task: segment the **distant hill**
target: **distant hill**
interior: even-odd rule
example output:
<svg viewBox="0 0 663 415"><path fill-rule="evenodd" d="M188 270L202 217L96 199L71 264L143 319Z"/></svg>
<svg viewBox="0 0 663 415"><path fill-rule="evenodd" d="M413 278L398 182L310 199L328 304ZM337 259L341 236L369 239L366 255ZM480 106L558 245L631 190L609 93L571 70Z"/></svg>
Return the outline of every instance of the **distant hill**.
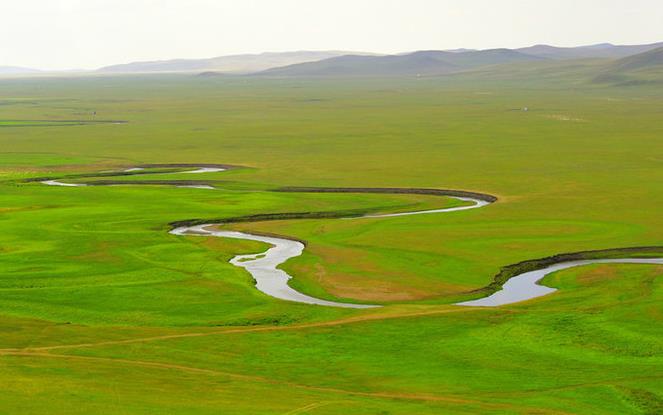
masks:
<svg viewBox="0 0 663 415"><path fill-rule="evenodd" d="M613 62L594 79L595 82L604 83L628 83L663 82L663 46L643 53L623 58Z"/></svg>
<svg viewBox="0 0 663 415"><path fill-rule="evenodd" d="M35 69L22 67L12 66L0 66L0 74L25 74L36 73L40 72L39 70Z"/></svg>
<svg viewBox="0 0 663 415"><path fill-rule="evenodd" d="M541 44L517 49L499 49L479 50L473 49L427 50L387 55L359 52L336 51L302 51L231 55L200 59L178 59L136 62L107 66L96 70L48 71L8 65L0 66L0 76L8 77L29 76L33 74L48 75L68 74L76 76L92 72L103 74L160 73L189 73L203 76L238 75L287 77L412 76L432 76L472 72L472 76L505 79L521 76L540 78L547 76L551 79L572 77L578 82L584 76L597 82L617 83L644 80L650 82L663 78L663 70L657 61L663 42L640 45L615 45L607 43L575 47L559 47Z"/></svg>
<svg viewBox="0 0 663 415"><path fill-rule="evenodd" d="M563 85L567 87L572 85L579 86L587 85L599 72L605 69L607 63L614 62L610 60L584 59L562 60L547 59L538 61L523 63L515 63L480 67L452 74L445 75L450 81L467 84L491 81L512 83L516 85L525 85L548 86L557 88Z"/></svg>
<svg viewBox="0 0 663 415"><path fill-rule="evenodd" d="M493 49L480 51L421 51L400 55L376 56L361 56L351 55L336 57L318 61L291 65L266 70L257 74L263 76L417 76L445 74L484 66L515 62L538 61L542 58L507 49Z"/></svg>
<svg viewBox="0 0 663 415"><path fill-rule="evenodd" d="M456 49L450 49L444 50L445 52L460 53L465 52L478 51L475 49L469 49L463 48L460 48Z"/></svg>
<svg viewBox="0 0 663 415"><path fill-rule="evenodd" d="M175 59L171 60L138 62L108 66L99 69L100 72L113 73L140 73L171 72L208 72L231 73L246 73L262 71L270 68L306 62L316 61L350 54L365 55L360 52L332 51L298 51L291 52L232 55L201 59Z"/></svg>
<svg viewBox="0 0 663 415"><path fill-rule="evenodd" d="M612 69L616 71L628 71L637 70L645 68L650 68L656 66L663 65L663 46L660 48L636 55L631 56L618 60L612 65Z"/></svg>
<svg viewBox="0 0 663 415"><path fill-rule="evenodd" d="M663 46L663 42L643 45L615 45L608 43L576 47L558 47L547 45L537 45L529 47L517 49L516 50L522 53L549 59L587 59L594 58L617 59L646 52Z"/></svg>

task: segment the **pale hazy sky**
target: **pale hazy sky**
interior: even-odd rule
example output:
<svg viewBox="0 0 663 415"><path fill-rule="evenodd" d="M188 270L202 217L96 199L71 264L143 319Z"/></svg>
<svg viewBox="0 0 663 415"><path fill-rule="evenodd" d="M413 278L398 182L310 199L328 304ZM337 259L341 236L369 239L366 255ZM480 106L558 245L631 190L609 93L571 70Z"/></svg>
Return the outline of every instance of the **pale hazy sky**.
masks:
<svg viewBox="0 0 663 415"><path fill-rule="evenodd" d="M138 60L207 57L230 54L270 51L339 49L388 53L427 49L515 47L541 43L568 46L606 42L625 44L650 43L663 40L663 0L0 0L0 65L17 65L47 69L90 68Z"/></svg>

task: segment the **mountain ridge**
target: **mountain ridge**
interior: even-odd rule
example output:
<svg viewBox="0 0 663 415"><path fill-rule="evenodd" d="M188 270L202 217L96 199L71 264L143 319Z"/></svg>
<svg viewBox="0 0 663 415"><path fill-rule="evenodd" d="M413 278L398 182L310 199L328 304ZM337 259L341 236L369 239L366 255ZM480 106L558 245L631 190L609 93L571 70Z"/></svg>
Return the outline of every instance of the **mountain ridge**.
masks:
<svg viewBox="0 0 663 415"><path fill-rule="evenodd" d="M253 75L262 76L396 76L421 76L440 75L473 68L512 62L535 61L545 59L508 49L491 49L479 51L418 51L401 55L371 56L363 56L349 55L331 58L319 61L296 64L266 70Z"/></svg>
<svg viewBox="0 0 663 415"><path fill-rule="evenodd" d="M197 59L172 59L134 62L105 66L95 70L44 70L10 65L0 66L0 76L19 76L61 74L122 74L195 73L208 76L231 74L237 75L252 74L279 76L288 72L296 72L302 75L318 66L318 75L336 75L345 76L355 74L366 76L373 75L430 75L450 73L492 65L537 59L542 60L569 61L587 59L599 62L626 58L648 52L663 47L663 42L634 45L619 45L604 43L573 47L561 47L543 44L511 49L502 48L481 50L463 48L442 50L422 50L388 55L365 52L353 52L340 50L269 52L253 54L239 54ZM627 69L609 68L605 71L619 72ZM300 64L312 64L304 67L293 66ZM379 63L383 68L370 68Z"/></svg>
<svg viewBox="0 0 663 415"><path fill-rule="evenodd" d="M107 66L97 69L98 72L113 73L139 73L215 71L222 73L247 73L260 71L274 67L319 60L350 54L369 54L364 52L334 51L292 51L290 52L265 52L257 54L243 54L220 56L210 58L192 59L174 59L150 61L140 61Z"/></svg>
<svg viewBox="0 0 663 415"><path fill-rule="evenodd" d="M592 58L617 59L649 51L663 46L663 41L654 43L637 45L616 45L609 43L602 43L598 44L574 47L560 47L544 44L540 44L522 48L514 49L520 52L551 59L587 59Z"/></svg>

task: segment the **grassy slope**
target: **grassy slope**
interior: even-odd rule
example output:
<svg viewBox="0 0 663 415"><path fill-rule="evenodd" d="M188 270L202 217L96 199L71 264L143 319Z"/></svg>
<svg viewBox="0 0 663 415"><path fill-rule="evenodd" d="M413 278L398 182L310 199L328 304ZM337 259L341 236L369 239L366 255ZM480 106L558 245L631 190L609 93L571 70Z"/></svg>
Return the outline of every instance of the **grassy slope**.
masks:
<svg viewBox="0 0 663 415"><path fill-rule="evenodd" d="M599 75L594 78L594 82L608 82L625 84L652 83L660 83L663 70L663 48L658 48L647 52L623 58L615 61L606 67Z"/></svg>
<svg viewBox="0 0 663 415"><path fill-rule="evenodd" d="M448 84L445 80L315 82L166 78L3 82L3 119L72 119L74 113L92 110L107 119L127 119L130 124L35 128L6 128L0 131L2 196L0 240L3 348L82 343L180 333L202 333L247 325L285 326L349 318L414 313L454 313L283 331L250 332L54 351L50 353L157 362L188 367L154 367L143 363L34 356L2 356L0 381L14 393L0 402L10 412L52 412L181 413L283 413L300 407L313 413L487 413L523 413L532 409L573 413L654 413L660 402L660 325L660 268L641 266L612 266L555 276L553 283L569 290L553 297L502 310L459 311L444 305L466 291L486 285L502 265L563 252L633 245L662 245L663 222L654 207L662 202L660 91L640 88L548 89L541 84ZM500 195L500 203L477 211L382 220L320 220L242 224L236 227L291 235L309 241L306 254L288 264L300 288L321 296L411 303L363 312L312 307L275 301L254 291L249 277L224 262L233 254L259 248L245 242L167 236L165 224L174 220L302 210L430 208L447 201L408 195L280 194L258 191L283 185L436 187L475 190ZM28 177L89 172L141 163L194 162L241 164L252 168L194 177L219 181L220 192L162 187L58 188L17 182ZM168 178L192 179L175 173ZM512 111L527 105L530 112Z"/></svg>

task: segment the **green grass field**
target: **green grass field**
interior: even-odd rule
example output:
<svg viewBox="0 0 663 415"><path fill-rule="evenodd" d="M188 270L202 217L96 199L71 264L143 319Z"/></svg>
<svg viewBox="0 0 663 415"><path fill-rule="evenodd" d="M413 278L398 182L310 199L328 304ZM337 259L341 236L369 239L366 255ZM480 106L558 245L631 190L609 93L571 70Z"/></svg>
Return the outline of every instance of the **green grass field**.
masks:
<svg viewBox="0 0 663 415"><path fill-rule="evenodd" d="M663 267L651 265L595 265L548 275L545 284L561 289L548 297L493 309L471 309L451 305L488 285L503 266L559 253L636 246L663 246L663 122L663 89L646 85L626 87L581 83L568 73L558 82L460 77L418 79L301 80L164 76L0 80L0 168L0 413L121 414L657 414L663 411ZM380 309L346 310L278 301L257 291L249 274L227 262L233 255L264 250L259 242L168 235L169 222L285 212L395 212L453 206L453 199L418 195L273 192L282 186L403 187L461 189L497 195L498 203L472 211L380 219L319 219L240 223L224 227L289 236L306 241L306 252L283 266L294 278L290 285L308 294L327 299L384 304ZM113 177L118 180L201 180L215 185L216 191L152 185L57 187L27 181L39 177L69 177L70 183L100 180L99 173L148 163L221 163L243 167L222 172L191 175L180 172ZM12 126L11 120L75 120L94 111L102 120L125 120L126 124Z"/></svg>

